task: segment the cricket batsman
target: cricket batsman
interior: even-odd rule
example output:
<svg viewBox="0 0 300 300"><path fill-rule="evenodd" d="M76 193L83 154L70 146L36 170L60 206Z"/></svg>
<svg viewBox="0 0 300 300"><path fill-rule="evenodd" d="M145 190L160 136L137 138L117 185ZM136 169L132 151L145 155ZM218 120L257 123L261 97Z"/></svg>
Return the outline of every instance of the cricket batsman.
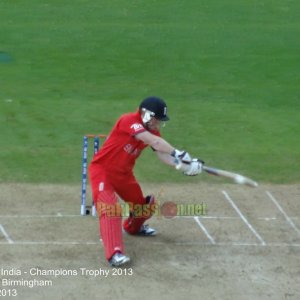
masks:
<svg viewBox="0 0 300 300"><path fill-rule="evenodd" d="M161 137L160 133L160 129L163 123L169 120L166 103L160 98L152 96L147 98L142 101L137 111L130 113L124 114L118 119L108 137L99 151L94 157L89 167L89 174L92 190L93 197L99 217L100 229L100 233L103 243L106 258L111 266L118 267L125 265L130 261L129 257L125 255L122 233L122 227L127 234L141 236L152 236L156 234L156 230L144 224L146 220L150 218L154 211L150 209L147 214L136 215L132 209L128 218L122 223L122 214L112 215L108 213L107 207L112 207L120 208L118 201L118 196L130 205L131 209L134 205L151 206L155 205L155 199L153 195L144 196L140 186L133 173L135 162L141 153L146 147L150 146L162 162L173 167L188 176L192 176L197 175L202 172L203 161L191 157L186 151L182 151L177 149Z"/></svg>

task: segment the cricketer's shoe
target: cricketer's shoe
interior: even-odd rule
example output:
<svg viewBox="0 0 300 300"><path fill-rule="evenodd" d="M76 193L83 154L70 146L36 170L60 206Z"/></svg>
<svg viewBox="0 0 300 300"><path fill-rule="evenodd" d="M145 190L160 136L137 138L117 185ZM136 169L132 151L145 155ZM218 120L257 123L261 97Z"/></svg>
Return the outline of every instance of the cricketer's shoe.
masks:
<svg viewBox="0 0 300 300"><path fill-rule="evenodd" d="M109 261L110 266L115 267L119 267L124 265L130 262L130 258L119 252L116 252Z"/></svg>
<svg viewBox="0 0 300 300"><path fill-rule="evenodd" d="M150 225L142 225L138 233L138 235L143 236L155 236L156 234L156 230L150 227L148 226Z"/></svg>

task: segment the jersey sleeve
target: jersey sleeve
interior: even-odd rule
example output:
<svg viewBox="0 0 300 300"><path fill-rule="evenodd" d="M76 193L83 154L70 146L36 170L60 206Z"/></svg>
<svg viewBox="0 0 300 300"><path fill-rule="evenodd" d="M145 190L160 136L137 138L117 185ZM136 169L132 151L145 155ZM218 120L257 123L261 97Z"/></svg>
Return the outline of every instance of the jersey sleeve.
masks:
<svg viewBox="0 0 300 300"><path fill-rule="evenodd" d="M146 130L142 123L138 121L130 116L124 116L120 119L119 124L119 130L120 130L127 133L132 136L146 131Z"/></svg>

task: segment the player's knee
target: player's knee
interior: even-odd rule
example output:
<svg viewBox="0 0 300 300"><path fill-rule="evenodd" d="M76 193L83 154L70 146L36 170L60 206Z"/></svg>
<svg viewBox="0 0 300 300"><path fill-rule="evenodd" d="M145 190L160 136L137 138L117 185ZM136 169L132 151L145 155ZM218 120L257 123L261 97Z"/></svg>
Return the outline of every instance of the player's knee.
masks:
<svg viewBox="0 0 300 300"><path fill-rule="evenodd" d="M156 213L157 209L158 209L157 206L156 201L154 195L149 195L145 197L146 204L145 205L144 213L144 217L148 217L149 218Z"/></svg>
<svg viewBox="0 0 300 300"><path fill-rule="evenodd" d="M128 202L129 206L130 216L130 218L138 218L147 219L154 215L157 212L158 208L155 199L154 195L148 195L148 196L141 198L140 198L138 202Z"/></svg>

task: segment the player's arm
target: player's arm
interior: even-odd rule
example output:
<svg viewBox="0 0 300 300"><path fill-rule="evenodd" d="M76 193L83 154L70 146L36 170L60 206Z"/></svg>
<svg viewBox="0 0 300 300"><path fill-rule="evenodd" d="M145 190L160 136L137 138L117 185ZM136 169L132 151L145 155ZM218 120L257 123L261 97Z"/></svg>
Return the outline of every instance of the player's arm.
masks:
<svg viewBox="0 0 300 300"><path fill-rule="evenodd" d="M154 152L158 155L157 156L160 160L161 161L166 164L170 166L175 167L177 166L175 159L170 155L169 154L158 151L156 151Z"/></svg>
<svg viewBox="0 0 300 300"><path fill-rule="evenodd" d="M136 138L141 141L150 146L155 150L160 152L169 154L174 156L174 150L176 150L175 148L162 138L151 133L147 131L145 131L135 135Z"/></svg>
<svg viewBox="0 0 300 300"><path fill-rule="evenodd" d="M192 159L190 155L185 151L180 151L175 148L162 138L158 136L154 135L147 131L145 131L134 135L137 139L142 141L146 144L152 147L158 154L159 159L168 165L175 166L177 170L181 170L185 175L196 175L202 172L202 166L204 162L197 159Z"/></svg>

